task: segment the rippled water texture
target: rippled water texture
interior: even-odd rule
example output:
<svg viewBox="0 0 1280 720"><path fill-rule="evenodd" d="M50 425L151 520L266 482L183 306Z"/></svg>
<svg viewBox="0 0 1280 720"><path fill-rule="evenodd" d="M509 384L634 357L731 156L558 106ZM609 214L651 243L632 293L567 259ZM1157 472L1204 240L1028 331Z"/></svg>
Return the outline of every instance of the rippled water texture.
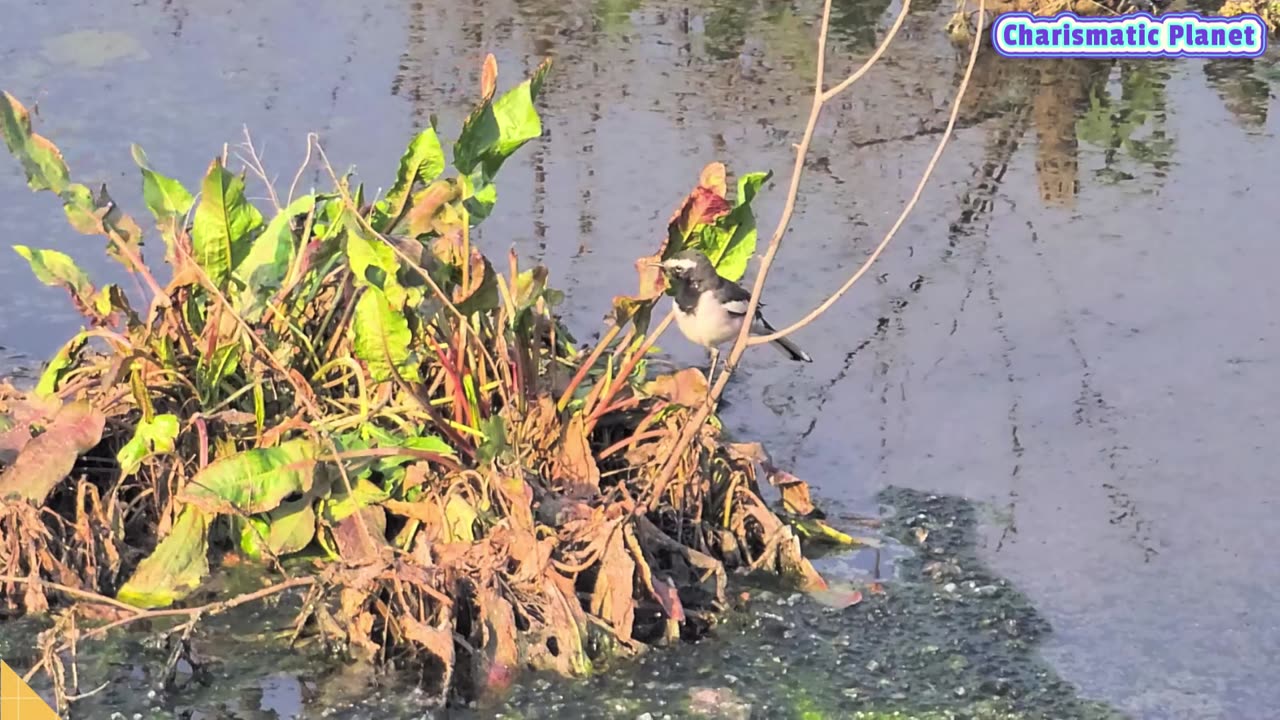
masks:
<svg viewBox="0 0 1280 720"><path fill-rule="evenodd" d="M978 552L1025 593L1053 627L1043 653L1065 679L1138 718L1270 719L1279 705L1280 616L1275 438L1280 424L1276 202L1280 156L1275 113L1276 61L1012 61L982 57L956 135L920 204L874 271L826 316L794 337L816 360L799 369L771 350L751 354L731 389L728 421L743 435L762 439L826 498L863 509L888 484L965 496L985 507ZM815 3L619 0L250 3L245 0L53 0L9 3L0 41L4 88L39 106L38 129L58 143L79 180L109 182L130 211L144 217L128 143L140 142L155 166L194 187L210 159L247 126L284 185L301 159L307 131L318 131L336 166L355 164L369 183L385 185L407 138L434 112L452 129L475 93L482 53L496 52L504 87L548 53L558 62L545 91L546 137L522 150L503 172L499 209L478 240L489 252L517 251L548 263L582 337L599 327L610 296L634 284L631 261L654 247L663 223L707 162L723 158L735 172L767 168L786 176L809 99ZM793 225L765 298L774 323L797 318L845 279L894 221L933 149L962 66L940 31L951 5L921 2L883 62L823 117ZM0 260L0 364L29 364L52 353L79 325L60 292L39 287L16 254ZM72 233L51 196L30 194L14 161L1 162L2 242L62 248L102 281L122 279L97 242ZM831 51L832 73L847 71L868 54L898 6L839 0ZM663 343L678 363L703 362L702 354L674 335ZM777 182L762 197L765 225L777 217L784 188Z"/></svg>

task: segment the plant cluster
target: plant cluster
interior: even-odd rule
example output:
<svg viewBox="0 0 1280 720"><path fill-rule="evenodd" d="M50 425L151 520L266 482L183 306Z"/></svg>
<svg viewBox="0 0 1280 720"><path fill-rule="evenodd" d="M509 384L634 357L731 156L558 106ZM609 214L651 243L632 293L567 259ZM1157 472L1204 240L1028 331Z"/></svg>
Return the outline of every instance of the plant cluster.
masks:
<svg viewBox="0 0 1280 720"><path fill-rule="evenodd" d="M7 93L0 102L5 140L34 190L57 195L74 230L107 239L107 251L140 281L144 307L115 285L97 287L69 256L55 250L15 246L44 284L64 288L89 323L56 354L29 393L0 385L0 614L57 612L39 666L53 677L60 704L75 694L63 685L75 642L143 618L188 618L176 631L188 636L201 616L284 591L305 591L292 640L314 639L365 660L418 668L436 698L477 699L502 690L524 666L582 675L605 657L704 632L725 607L729 571L780 572L811 589L825 584L801 554L797 531L842 543L850 540L817 520L804 483L772 466L760 445L727 442L712 415L681 450L677 438L708 393L698 369L654 376L645 361L665 323L651 331L651 313L666 288L649 260L700 247L729 279L740 279L757 243L751 202L769 175L745 174L730 199L724 165L710 164L671 220L657 254L637 261L640 290L614 300L608 331L592 349L579 349L553 310L560 298L543 266L521 269L513 251L500 268L472 243L472 232L495 209L497 175L510 155L543 132L536 105L549 65L500 96L492 55L482 68L480 98L452 145L452 174L434 121L409 143L388 191L371 200L350 173L339 177L311 137L301 176L315 150L334 185L326 192L279 198L249 142L245 173L228 170L226 151L209 165L196 196L132 149L171 279L162 285L143 255L144 230L101 190L74 183L57 147L33 130L27 109ZM222 563L262 562L276 583L249 594L192 606L192 595ZM760 497L760 469L782 490L787 510L775 513ZM273 213L267 216L245 196L250 172L267 186ZM674 459L679 468L672 482L655 482L661 467ZM75 632L76 620L106 623Z"/></svg>

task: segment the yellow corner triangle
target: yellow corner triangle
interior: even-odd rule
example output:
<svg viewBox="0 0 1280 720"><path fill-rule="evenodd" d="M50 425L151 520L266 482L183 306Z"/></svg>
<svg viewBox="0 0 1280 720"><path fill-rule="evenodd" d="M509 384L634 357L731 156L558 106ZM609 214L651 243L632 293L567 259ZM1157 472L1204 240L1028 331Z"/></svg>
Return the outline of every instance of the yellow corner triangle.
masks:
<svg viewBox="0 0 1280 720"><path fill-rule="evenodd" d="M58 714L4 662L0 660L0 720L60 720Z"/></svg>

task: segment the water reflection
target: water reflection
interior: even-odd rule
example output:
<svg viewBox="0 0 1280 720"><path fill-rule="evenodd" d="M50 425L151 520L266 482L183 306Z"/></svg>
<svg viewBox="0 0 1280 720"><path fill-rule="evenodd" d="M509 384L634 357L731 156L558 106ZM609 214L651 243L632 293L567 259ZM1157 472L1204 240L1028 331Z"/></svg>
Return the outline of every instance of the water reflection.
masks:
<svg viewBox="0 0 1280 720"><path fill-rule="evenodd" d="M1270 85L1262 75L1263 66L1257 60L1215 59L1204 62L1203 73L1208 83L1216 89L1225 107L1242 127L1249 131L1259 131L1265 126L1268 116L1268 110L1272 96Z"/></svg>

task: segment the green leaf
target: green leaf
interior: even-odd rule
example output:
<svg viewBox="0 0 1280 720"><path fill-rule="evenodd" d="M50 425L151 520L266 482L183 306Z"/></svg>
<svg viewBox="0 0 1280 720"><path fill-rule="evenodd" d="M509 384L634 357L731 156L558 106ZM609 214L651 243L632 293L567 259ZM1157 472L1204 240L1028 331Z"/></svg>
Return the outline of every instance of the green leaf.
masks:
<svg viewBox="0 0 1280 720"><path fill-rule="evenodd" d="M177 180L152 170L149 165L146 154L138 144L132 144L131 149L132 156L141 171L144 200L148 208L156 218L158 228L166 245L166 259L172 262L176 260L176 240L178 228L182 226L194 201L192 194Z"/></svg>
<svg viewBox="0 0 1280 720"><path fill-rule="evenodd" d="M742 278L757 247L758 235L757 225L751 205L761 186L772 176L772 172L757 172L744 175L739 180L736 207L716 222L712 234L714 246L705 249L720 275L735 282Z"/></svg>
<svg viewBox="0 0 1280 720"><path fill-rule="evenodd" d="M156 415L150 422L144 419L139 422L130 441L117 452L117 460L120 464L122 476L127 477L137 472L143 461L153 456L173 452L179 429L179 419L173 414Z"/></svg>
<svg viewBox="0 0 1280 720"><path fill-rule="evenodd" d="M222 166L220 159L215 159L211 164L202 185L201 199L195 213L191 239L195 259L216 287L224 287L232 272L247 256L252 242L252 232L262 225L262 214L244 197L245 183L243 177L235 176Z"/></svg>
<svg viewBox="0 0 1280 720"><path fill-rule="evenodd" d="M254 239L245 257L236 268L234 275L246 284L245 290L237 294L237 307L245 315L249 309L262 310L254 304L266 301L274 291L278 289L286 276L295 255L297 242L291 223L296 216L308 214L315 208L316 195L308 195L295 200L273 218L261 235ZM254 312L249 319L254 320L258 313Z"/></svg>
<svg viewBox="0 0 1280 720"><path fill-rule="evenodd" d="M371 236L358 222L355 218L348 214L346 218L347 229L345 246L348 264L354 276L357 287L364 286L375 288L383 292L397 310L403 307L405 294L397 279L399 262L394 250L380 238Z"/></svg>
<svg viewBox="0 0 1280 720"><path fill-rule="evenodd" d="M491 180L506 159L529 140L541 136L542 123L534 105L550 67L550 59L540 65L530 79L510 90L496 101L483 103L466 120L454 148L454 165L462 175L469 175L482 162L484 175Z"/></svg>
<svg viewBox="0 0 1280 720"><path fill-rule="evenodd" d="M543 130L541 120L534 104L550 65L549 61L543 63L535 72L534 76L509 91L493 103L493 112L498 130L498 141L484 154L483 167L486 177L493 178L505 160L528 141L540 136Z"/></svg>
<svg viewBox="0 0 1280 720"><path fill-rule="evenodd" d="M40 376L34 391L36 395L43 397L51 396L55 393L62 378L78 361L88 336L85 332L80 332L64 345L51 360Z"/></svg>
<svg viewBox="0 0 1280 720"><path fill-rule="evenodd" d="M395 220L400 218L410 197L415 181L426 185L438 178L445 168L445 158L441 144L434 128L428 127L418 134L409 145L401 158L396 180L384 200L378 203L372 224L378 232L388 232Z"/></svg>
<svg viewBox="0 0 1280 720"><path fill-rule="evenodd" d="M251 558L258 559L269 553L277 557L299 552L307 547L315 536L317 519L313 497L304 498L283 504L265 516L260 515L251 517L241 533L240 547Z"/></svg>
<svg viewBox="0 0 1280 720"><path fill-rule="evenodd" d="M477 173L469 178L464 176L459 179L464 181L468 195L463 201L463 205L469 216L469 224L473 226L478 224L490 215L497 200L497 186L485 178L483 173Z"/></svg>
<svg viewBox="0 0 1280 720"><path fill-rule="evenodd" d="M54 250L34 250L24 245L14 245L12 249L27 260L38 280L48 286L66 288L84 311L91 312L95 307L94 298L95 288L87 276L68 255Z"/></svg>
<svg viewBox="0 0 1280 720"><path fill-rule="evenodd" d="M220 459L201 470L178 494L178 501L189 503L210 514L256 514L273 510L286 498L296 493L307 493L313 485L317 461L316 447L310 439L302 438L288 441L274 448L256 448Z"/></svg>
<svg viewBox="0 0 1280 720"><path fill-rule="evenodd" d="M478 422L479 429L485 436L478 449L478 460L482 463L487 463L501 455L509 449L509 445L506 435L506 427L501 416L493 415Z"/></svg>
<svg viewBox="0 0 1280 720"><path fill-rule="evenodd" d="M134 573L117 594L119 600L141 608L155 608L168 606L190 594L209 572L208 553L209 519L198 507L186 506L179 514L170 532L147 558L140 563Z"/></svg>
<svg viewBox="0 0 1280 720"><path fill-rule="evenodd" d="M240 341L231 341L216 348L211 355L201 355L197 364L195 382L203 402L210 405L218 395L219 385L239 369L240 359L238 352L241 346Z"/></svg>
<svg viewBox="0 0 1280 720"><path fill-rule="evenodd" d="M500 140L500 128L491 102L486 102L480 106L464 121L464 125L454 146L454 164L460 175L469 175L480 164L484 157Z"/></svg>
<svg viewBox="0 0 1280 720"><path fill-rule="evenodd" d="M1 130L10 153L22 164L30 188L34 191L48 190L61 195L70 183L68 169L59 150L47 139L33 132L27 109L15 98L6 91L0 99Z"/></svg>
<svg viewBox="0 0 1280 720"><path fill-rule="evenodd" d="M351 326L356 356L366 363L374 382L384 382L392 378L392 366L407 381L416 381L420 378L416 355L410 352L412 337L406 316L389 302L385 294L375 288L368 288L357 302Z"/></svg>

